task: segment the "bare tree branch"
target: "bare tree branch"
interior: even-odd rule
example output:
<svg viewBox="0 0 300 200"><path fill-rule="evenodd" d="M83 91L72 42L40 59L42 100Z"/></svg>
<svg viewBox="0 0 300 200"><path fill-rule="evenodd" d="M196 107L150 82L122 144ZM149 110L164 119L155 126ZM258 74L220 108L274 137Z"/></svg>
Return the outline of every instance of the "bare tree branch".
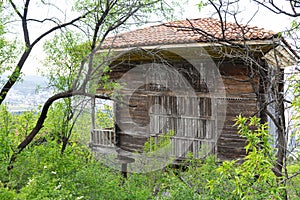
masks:
<svg viewBox="0 0 300 200"><path fill-rule="evenodd" d="M299 17L300 15L300 10L298 11L297 12L296 8L299 8L299 2L295 1L296 0L287 0L291 9L291 12L286 11L285 9L281 8L272 0L266 0L268 1L262 0L264 1L258 0L252 0L267 9L276 14L283 14L292 17Z"/></svg>

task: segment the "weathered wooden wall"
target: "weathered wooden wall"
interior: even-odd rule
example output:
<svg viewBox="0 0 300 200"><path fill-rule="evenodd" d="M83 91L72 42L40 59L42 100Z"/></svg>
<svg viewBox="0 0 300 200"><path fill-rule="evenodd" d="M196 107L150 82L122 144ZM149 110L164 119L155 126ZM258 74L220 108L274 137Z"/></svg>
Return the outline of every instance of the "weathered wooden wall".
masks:
<svg viewBox="0 0 300 200"><path fill-rule="evenodd" d="M249 81L249 68L242 63L235 61L237 62L224 61L220 67L220 71L226 91L227 98L225 99L227 107L226 115L226 119L220 136L218 140L218 157L222 159L234 159L243 157L245 154L244 146L246 145L246 141L237 134L237 130L234 126L234 119L237 115L241 114L244 116L250 116L254 115L257 111L257 101L252 87ZM218 113L218 117L222 115L221 113Z"/></svg>
<svg viewBox="0 0 300 200"><path fill-rule="evenodd" d="M159 125L160 120L169 121L164 123L171 129L175 127L174 123L183 124L180 120L188 119L185 129L180 129L197 134L201 132L202 136L200 137L203 141L212 142L208 139L214 139L217 145L212 152L222 159L231 159L240 158L245 155L245 140L237 135L237 129L233 126L235 117L241 113L246 116L254 115L257 109L256 100L253 90L248 78L249 70L242 62L225 61L218 65L226 91L226 97L211 100L207 88L205 89L201 81L205 80L206 84L214 84L215 80L210 77L202 77L197 79L197 73L193 73L190 69L182 73L191 83L195 92L196 96L192 97L197 99L197 102L205 102L205 108L200 105L193 105L193 100L186 100L186 97L173 93L166 88L165 90L159 89L155 86L147 84L145 79L141 79L138 71L131 73L130 77L126 77L129 83L138 85L139 87L133 91L125 87L120 92L124 101L135 107L130 107L128 113L128 107L121 104L115 104L115 120L118 125L116 134L117 136L117 145L127 151L142 151L144 145L151 135L160 134L157 132L165 132L163 126L159 127L149 127L149 124L155 120ZM142 63L152 62L146 59L134 59L129 63L125 62L117 64L113 62L110 76L111 80L118 80L129 70ZM178 72L182 69L189 69L192 67L184 60L177 59L172 64ZM155 104L162 105L169 108L164 111L160 111L154 110L160 108L150 107ZM179 137L188 137L188 133L181 133L181 135L175 131ZM219 118L225 117L224 125L219 123ZM204 70L209 71L211 66L204 64ZM207 107L213 102L215 106L213 110ZM207 125L205 130L202 126L207 123L216 125ZM190 110L180 114L180 109ZM199 142L192 145L190 150L196 147ZM224 106L228 107L224 114ZM221 133L215 137L218 131ZM215 87L217 93L218 88ZM204 129L207 133L203 133ZM176 142L180 142L180 138ZM210 93L215 91L209 91Z"/></svg>

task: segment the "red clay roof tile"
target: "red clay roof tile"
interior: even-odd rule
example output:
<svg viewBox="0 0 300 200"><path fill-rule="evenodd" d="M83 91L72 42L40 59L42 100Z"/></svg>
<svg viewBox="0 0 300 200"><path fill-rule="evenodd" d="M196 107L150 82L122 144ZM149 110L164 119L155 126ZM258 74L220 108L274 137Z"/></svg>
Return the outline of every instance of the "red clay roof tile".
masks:
<svg viewBox="0 0 300 200"><path fill-rule="evenodd" d="M221 23L219 20L211 18L198 18L200 19L183 20L170 22L139 29L129 32L120 34L115 37L110 37L106 39L101 48L117 48L136 47L156 45L171 44L180 44L202 42L211 42L212 39L224 39L233 41L252 40L266 40L271 38L277 35L277 33L253 26L238 25L234 23L228 22L224 25L224 30L221 29Z"/></svg>

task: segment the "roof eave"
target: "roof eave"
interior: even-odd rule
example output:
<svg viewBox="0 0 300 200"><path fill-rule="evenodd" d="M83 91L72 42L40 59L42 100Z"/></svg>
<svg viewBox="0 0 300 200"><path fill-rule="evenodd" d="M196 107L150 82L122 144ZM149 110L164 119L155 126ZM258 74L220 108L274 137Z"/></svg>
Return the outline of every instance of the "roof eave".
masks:
<svg viewBox="0 0 300 200"><path fill-rule="evenodd" d="M228 43L222 42L215 43L213 42L193 42L189 43L179 43L167 44L147 45L141 45L133 47L114 47L102 49L98 51L99 53L104 52L111 50L116 53L124 53L127 51L131 51L134 49L142 49L146 50L157 49L166 49L181 48L185 48L194 47L192 48L199 47L212 47L228 45ZM240 44L244 44L252 46L253 45L257 46L264 45L272 45L274 44L274 40L270 39L268 40L258 40L238 41L230 41L233 43Z"/></svg>

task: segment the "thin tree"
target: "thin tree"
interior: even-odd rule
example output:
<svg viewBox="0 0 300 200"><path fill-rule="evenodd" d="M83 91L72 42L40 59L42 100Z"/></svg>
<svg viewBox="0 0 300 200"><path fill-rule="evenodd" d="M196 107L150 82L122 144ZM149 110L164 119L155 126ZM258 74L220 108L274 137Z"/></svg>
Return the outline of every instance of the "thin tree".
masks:
<svg viewBox="0 0 300 200"><path fill-rule="evenodd" d="M223 56L241 60L250 68L249 80L257 99L257 113L252 113L259 116L264 122L268 121L273 124L272 131L275 136L274 147L275 145L277 151L273 171L281 179L280 183L286 184L286 180L289 179L286 166L287 160L287 146L288 136L285 118L285 103L290 103L290 101L285 98L284 89L284 72L282 63L279 53L276 49L277 46L282 44L290 46L282 36L287 32L287 36L292 36L292 32L299 29L299 25L295 19L294 23L290 30L274 35L273 42L273 49L271 49L269 55L264 54L259 57L255 56L254 51L252 51L250 45L248 45L246 36L245 25L240 24L239 20L240 6L241 1L237 0L219 0L217 1L209 0L204 4L200 5L208 5L212 7L221 24L222 37L216 37L200 29L194 27L192 22L190 28L211 39L212 44L220 44L224 46L228 46L232 51L228 54L223 51L219 51ZM270 0L266 1L252 0L259 5L277 14L281 14L296 18L299 17L300 12L299 1L291 0L281 2ZM231 41L226 38L226 34L227 28L226 23L233 20L238 27L241 34L239 43L238 44ZM300 59L297 55L297 36L291 37L295 45L296 49L289 49L294 55L296 59ZM272 53L273 60L271 61L267 59ZM248 22L248 23L255 17L256 11L255 13ZM286 200L287 198L287 193L283 195ZM258 84L254 83L257 79ZM286 4L285 8L282 4ZM294 174L300 174L298 172Z"/></svg>
<svg viewBox="0 0 300 200"><path fill-rule="evenodd" d="M32 130L26 137L17 147L11 158L11 164L7 169L11 169L13 163L20 152L29 145L42 128L47 117L47 114L50 107L54 102L61 99L65 99L77 96L83 96L88 97L115 100L107 95L99 95L95 94L95 88L98 87L98 83L104 72L105 66L108 66L112 57L112 52L109 50L102 54L97 54L101 47L106 37L110 34L117 32L120 28L128 26L127 22L136 22L140 23L146 20L147 22L146 13L154 12L156 11L163 15L170 10L163 0L159 0L143 1L144 0L132 1L109 0L103 1L91 1L87 3L86 1L78 1L75 8L82 14L78 17L67 23L55 27L51 29L31 43L29 39L27 25L28 20L27 17L29 2L31 1L27 0L23 10L24 15L19 12L17 7L11 0L10 2L13 7L22 20L25 42L28 50L25 50L20 60L23 66L33 46L49 33L54 31L54 30L66 28L66 26L71 25L77 27L86 38L86 48L88 49L88 53L80 61L80 65L76 67L76 71L72 71L72 80L67 87L50 97L44 104L35 126ZM4 87L3 97L5 97L6 93L16 81L20 74L20 65L18 64L11 78L12 80L7 83L8 87ZM95 82L96 86L92 86Z"/></svg>

